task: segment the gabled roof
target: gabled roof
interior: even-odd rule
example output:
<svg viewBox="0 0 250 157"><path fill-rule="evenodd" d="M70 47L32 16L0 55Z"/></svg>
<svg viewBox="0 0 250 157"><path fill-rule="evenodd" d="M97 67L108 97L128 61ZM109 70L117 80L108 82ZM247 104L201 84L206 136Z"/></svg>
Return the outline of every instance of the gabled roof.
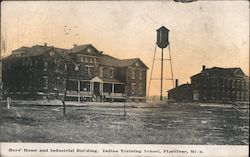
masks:
<svg viewBox="0 0 250 157"><path fill-rule="evenodd" d="M139 58L125 59L121 60L106 54L103 54L101 58L101 63L102 65L111 66L126 67L130 66L136 62L139 61L148 69L148 68Z"/></svg>
<svg viewBox="0 0 250 157"><path fill-rule="evenodd" d="M246 76L240 67L230 68L212 67L214 68L208 68L199 73L195 75L191 76L191 78L195 77L208 76L218 76L216 75L225 76L233 76L237 75Z"/></svg>
<svg viewBox="0 0 250 157"><path fill-rule="evenodd" d="M22 47L18 49L12 51L13 53L9 56L6 58L15 58L17 54L21 54L21 57L27 57L38 56L43 54L51 50L53 50L59 54L60 55L67 60L70 60L70 58L68 54L67 55L67 51L66 49L58 48L51 46L33 45L35 46L29 47Z"/></svg>
<svg viewBox="0 0 250 157"><path fill-rule="evenodd" d="M12 51L12 52L21 51L26 51L26 50L30 48L25 46L24 46L22 47L17 49Z"/></svg>
<svg viewBox="0 0 250 157"><path fill-rule="evenodd" d="M81 52L89 47L90 47L96 51L94 51L101 59L100 65L101 63L101 65L117 67L125 67L132 66L134 63L139 62L144 68L148 69L148 68L139 58L125 59L118 59L109 55L105 54L103 54L96 49L95 47L90 44L85 44L87 45L82 45L76 46L71 49L66 49L58 48L53 46L49 46L35 45L31 47L22 47L12 51L13 53L5 59L13 58L17 58L17 54L21 54L21 57L25 57L38 56L43 54L51 50L53 50L63 57L67 60L71 60L70 54Z"/></svg>
<svg viewBox="0 0 250 157"><path fill-rule="evenodd" d="M84 44L86 45L82 45L76 46L71 49L71 53L76 53L81 51L89 47L90 46L92 45L90 44Z"/></svg>
<svg viewBox="0 0 250 157"><path fill-rule="evenodd" d="M97 50L93 45L89 44L84 44L86 45L82 45L76 46L74 47L69 50L70 53L79 53L88 48L89 47L90 47L95 50L94 53L95 51L95 55L101 56L103 54Z"/></svg>
<svg viewBox="0 0 250 157"><path fill-rule="evenodd" d="M177 87L171 89L166 92L171 92L178 89L185 88L183 89L187 88L191 88L191 84L188 83L184 84L183 84Z"/></svg>

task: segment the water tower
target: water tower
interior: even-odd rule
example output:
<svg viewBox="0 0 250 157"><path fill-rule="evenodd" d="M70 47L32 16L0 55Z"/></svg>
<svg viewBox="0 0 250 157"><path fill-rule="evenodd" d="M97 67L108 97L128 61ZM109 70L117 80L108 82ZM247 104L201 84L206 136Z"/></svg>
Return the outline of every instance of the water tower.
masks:
<svg viewBox="0 0 250 157"><path fill-rule="evenodd" d="M154 80L160 80L160 101L164 100L163 99L162 94L163 96L163 80L167 80L172 81L173 87L174 89L174 84L173 71L171 57L170 49L169 36L169 30L164 26L163 26L156 30L157 32L157 41L155 45L155 49L154 54L153 61L152 65L150 78L148 91L147 95L149 94L151 81ZM161 48L161 56L160 60L161 64L160 71L160 78L152 78L152 76L154 65L154 61L159 59L157 59L155 58L157 46L160 48ZM170 78L164 78L164 71L163 62L165 61L169 61L170 65L170 68L171 74ZM164 59L164 48L165 48L168 47L169 57L170 58Z"/></svg>

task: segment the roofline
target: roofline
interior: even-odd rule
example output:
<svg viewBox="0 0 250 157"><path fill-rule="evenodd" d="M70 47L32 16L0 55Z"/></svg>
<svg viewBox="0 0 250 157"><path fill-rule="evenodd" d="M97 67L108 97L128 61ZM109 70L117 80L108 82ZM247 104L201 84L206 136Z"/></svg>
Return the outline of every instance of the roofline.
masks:
<svg viewBox="0 0 250 157"><path fill-rule="evenodd" d="M147 68L145 69L149 69L145 64L140 58L131 58L136 60L129 65L129 66L133 64L137 61L139 60L139 61L143 63L143 65Z"/></svg>
<svg viewBox="0 0 250 157"><path fill-rule="evenodd" d="M182 84L167 91L168 92L174 90L178 88L186 85L191 86L193 84L189 83L188 84L186 83L184 84Z"/></svg>
<svg viewBox="0 0 250 157"><path fill-rule="evenodd" d="M156 30L157 31L162 28L164 28L168 31L171 31L163 25L161 27Z"/></svg>

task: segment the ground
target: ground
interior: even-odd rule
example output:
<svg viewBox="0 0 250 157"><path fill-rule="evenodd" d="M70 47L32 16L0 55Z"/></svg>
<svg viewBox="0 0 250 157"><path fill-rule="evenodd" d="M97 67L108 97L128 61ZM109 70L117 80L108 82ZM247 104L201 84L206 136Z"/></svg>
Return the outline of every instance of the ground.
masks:
<svg viewBox="0 0 250 157"><path fill-rule="evenodd" d="M96 143L151 144L193 144L242 145L249 145L249 110L237 108L231 105L221 104L174 103L170 104L165 103L158 105L152 104L130 103L126 103L126 116L124 116L124 103L116 103L112 104L108 103L103 104L91 103L84 104L72 103L67 103L66 112L64 117L62 113L62 105L59 103L48 103L20 101L14 101L11 109L7 109L6 102L2 101L0 107L0 142L48 142L59 143L63 142L72 143Z"/></svg>

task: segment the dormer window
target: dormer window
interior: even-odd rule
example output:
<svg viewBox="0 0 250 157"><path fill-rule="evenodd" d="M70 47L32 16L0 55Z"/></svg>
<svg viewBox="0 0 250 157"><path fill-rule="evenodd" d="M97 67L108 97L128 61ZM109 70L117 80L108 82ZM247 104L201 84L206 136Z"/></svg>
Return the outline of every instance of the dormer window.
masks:
<svg viewBox="0 0 250 157"><path fill-rule="evenodd" d="M90 53L91 53L91 48L87 48L87 52Z"/></svg>
<svg viewBox="0 0 250 157"><path fill-rule="evenodd" d="M49 54L51 57L54 55L54 51L50 51Z"/></svg>
<svg viewBox="0 0 250 157"><path fill-rule="evenodd" d="M135 63L136 67L139 67L139 63L137 62Z"/></svg>

